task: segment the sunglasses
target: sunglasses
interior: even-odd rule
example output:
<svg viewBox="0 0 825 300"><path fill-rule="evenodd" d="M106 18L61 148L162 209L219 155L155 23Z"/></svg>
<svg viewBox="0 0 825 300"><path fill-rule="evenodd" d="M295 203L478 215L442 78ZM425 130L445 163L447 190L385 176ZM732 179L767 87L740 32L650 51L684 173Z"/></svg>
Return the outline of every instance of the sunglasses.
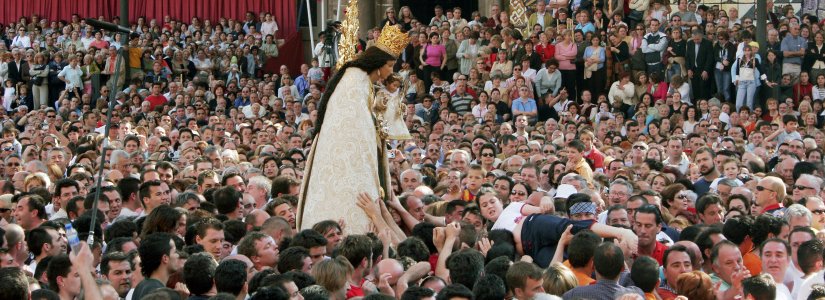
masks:
<svg viewBox="0 0 825 300"><path fill-rule="evenodd" d="M816 210L810 211L814 214L820 215L825 214L825 209L818 209L820 210Z"/></svg>
<svg viewBox="0 0 825 300"><path fill-rule="evenodd" d="M13 146L11 147L5 147L1 149L0 150L5 151L10 151L14 150Z"/></svg>
<svg viewBox="0 0 825 300"><path fill-rule="evenodd" d="M496 156L492 153L483 153L482 152L481 157L493 157Z"/></svg>
<svg viewBox="0 0 825 300"><path fill-rule="evenodd" d="M541 174L550 174L550 170L543 170L542 169Z"/></svg>
<svg viewBox="0 0 825 300"><path fill-rule="evenodd" d="M794 189L802 191L807 190L814 190L814 188L809 187L801 185L794 185L793 188Z"/></svg>
<svg viewBox="0 0 825 300"><path fill-rule="evenodd" d="M526 196L526 192L517 191L513 191L512 190L511 195Z"/></svg>
<svg viewBox="0 0 825 300"><path fill-rule="evenodd" d="M633 146L633 149L642 150L646 150L646 147L639 145L635 146Z"/></svg>
<svg viewBox="0 0 825 300"><path fill-rule="evenodd" d="M528 153L531 151L528 149L520 149L516 151L519 153Z"/></svg>
<svg viewBox="0 0 825 300"><path fill-rule="evenodd" d="M758 186L758 184L756 187L757 191L765 191L763 190L773 191L773 190L766 188L762 186Z"/></svg>

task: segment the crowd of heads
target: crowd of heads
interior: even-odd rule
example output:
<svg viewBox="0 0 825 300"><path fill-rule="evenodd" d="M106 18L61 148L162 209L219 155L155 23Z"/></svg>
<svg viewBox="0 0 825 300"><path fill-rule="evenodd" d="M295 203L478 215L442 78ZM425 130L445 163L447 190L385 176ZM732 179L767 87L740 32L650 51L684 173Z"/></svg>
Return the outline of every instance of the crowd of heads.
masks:
<svg viewBox="0 0 825 300"><path fill-rule="evenodd" d="M3 94L0 115L0 299L187 299L350 299L544 299L563 298L760 299L825 297L823 274L825 211L823 177L825 73L822 26L816 17L786 7L775 10L770 0L767 17L740 16L735 6L726 10L683 0L670 5L662 1L548 1L512 13L495 4L463 17L461 7L437 7L424 19L415 17L409 7L387 8L385 19L356 45L358 53L373 46L384 26L399 25L412 37L386 86L405 89L403 119L413 139L393 143L389 163L391 190L380 209L395 221L388 230L353 235L342 220L328 220L296 228L300 188L320 117L318 107L335 58L326 39L336 39L341 27L331 26L298 70L274 63L284 42L272 13L248 12L244 19L136 20L129 35L97 30L75 15L69 20L46 20L33 15L2 26L0 74ZM553 230L515 232L523 224L553 221ZM767 26L767 45L753 43L756 26ZM73 245L75 230L82 245Z"/></svg>

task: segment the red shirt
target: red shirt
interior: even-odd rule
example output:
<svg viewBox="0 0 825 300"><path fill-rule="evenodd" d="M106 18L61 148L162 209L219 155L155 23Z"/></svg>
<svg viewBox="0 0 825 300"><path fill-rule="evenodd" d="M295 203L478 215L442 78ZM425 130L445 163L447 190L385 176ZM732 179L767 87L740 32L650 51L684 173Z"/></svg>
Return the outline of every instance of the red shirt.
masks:
<svg viewBox="0 0 825 300"><path fill-rule="evenodd" d="M541 57L542 61L546 61L555 56L555 46L551 44L549 44L546 46L539 44L535 47L536 54L537 52Z"/></svg>
<svg viewBox="0 0 825 300"><path fill-rule="evenodd" d="M803 85L799 83L793 86L793 93L794 107L796 108L803 97L807 95L812 97L812 91L813 85L811 84L807 84Z"/></svg>
<svg viewBox="0 0 825 300"><path fill-rule="evenodd" d="M346 299L350 299L356 297L362 297L366 295L360 285L364 283L365 279L362 279L359 285L355 286L357 285L350 284L350 288L347 292L346 295Z"/></svg>
<svg viewBox="0 0 825 300"><path fill-rule="evenodd" d="M663 256L668 247L658 241L655 242L655 247L651 254L646 256L649 256L653 258L657 261L660 266L663 265Z"/></svg>
<svg viewBox="0 0 825 300"><path fill-rule="evenodd" d="M468 189L465 188L462 192L462 200L469 202L474 202L476 198L474 194Z"/></svg>
<svg viewBox="0 0 825 300"><path fill-rule="evenodd" d="M761 214L767 213L772 214L774 211L782 209L783 207L782 203L776 203L763 208Z"/></svg>
<svg viewBox="0 0 825 300"><path fill-rule="evenodd" d="M678 295L677 295L671 291L663 288L657 288L657 291L662 300L671 300L675 299Z"/></svg>
<svg viewBox="0 0 825 300"><path fill-rule="evenodd" d="M596 169L603 168L604 156L599 150L594 147L593 147L591 151L586 155L584 157L593 161L593 165L594 169Z"/></svg>
<svg viewBox="0 0 825 300"><path fill-rule="evenodd" d="M150 110L154 110L157 106L166 104L169 101L162 95L151 95L147 97L144 99L150 103Z"/></svg>

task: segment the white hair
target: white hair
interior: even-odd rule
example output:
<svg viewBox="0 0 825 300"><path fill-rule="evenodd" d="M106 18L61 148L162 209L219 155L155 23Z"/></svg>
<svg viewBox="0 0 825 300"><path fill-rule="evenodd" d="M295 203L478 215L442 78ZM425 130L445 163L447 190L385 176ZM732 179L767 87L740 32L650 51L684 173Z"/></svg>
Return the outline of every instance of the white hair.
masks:
<svg viewBox="0 0 825 300"><path fill-rule="evenodd" d="M119 150L113 150L110 156L110 163L113 165L119 164L122 160L129 160L130 156L126 151L117 149Z"/></svg>
<svg viewBox="0 0 825 300"><path fill-rule="evenodd" d="M809 223L812 221L812 213L805 206L798 204L793 204L786 209L784 215L784 219L786 223L790 223L791 219L795 217L805 217Z"/></svg>
<svg viewBox="0 0 825 300"><path fill-rule="evenodd" d="M816 189L817 195L822 190L822 186L824 181L822 178L818 177L808 174L801 174L798 179L803 179L808 181L813 184L812 188Z"/></svg>
<svg viewBox="0 0 825 300"><path fill-rule="evenodd" d="M257 176L254 176L250 178L248 183L249 185L253 185L257 187L265 190L268 196L271 192L272 181L268 178L264 176L260 175Z"/></svg>

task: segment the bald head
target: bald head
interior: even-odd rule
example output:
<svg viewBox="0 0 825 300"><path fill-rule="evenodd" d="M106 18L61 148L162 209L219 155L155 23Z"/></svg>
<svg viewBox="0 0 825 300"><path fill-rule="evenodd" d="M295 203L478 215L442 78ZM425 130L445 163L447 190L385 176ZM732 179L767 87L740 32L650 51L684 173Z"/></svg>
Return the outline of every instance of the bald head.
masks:
<svg viewBox="0 0 825 300"><path fill-rule="evenodd" d="M692 264L694 269L698 270L703 264L703 260L700 249L697 244L691 241L683 240L684 241L679 241L674 244L676 244L684 246L691 252L693 257Z"/></svg>
<svg viewBox="0 0 825 300"><path fill-rule="evenodd" d="M269 214L264 211L260 209L256 209L251 211L249 215L245 217L246 224L247 222L247 227L258 227L258 228L262 227L265 222L270 218Z"/></svg>
<svg viewBox="0 0 825 300"><path fill-rule="evenodd" d="M395 285L399 277L404 274L404 269L402 264L398 261L394 259L383 259L375 265L374 270L374 274L375 278L380 278L381 273L382 275L387 273L391 275L389 281L390 285Z"/></svg>

